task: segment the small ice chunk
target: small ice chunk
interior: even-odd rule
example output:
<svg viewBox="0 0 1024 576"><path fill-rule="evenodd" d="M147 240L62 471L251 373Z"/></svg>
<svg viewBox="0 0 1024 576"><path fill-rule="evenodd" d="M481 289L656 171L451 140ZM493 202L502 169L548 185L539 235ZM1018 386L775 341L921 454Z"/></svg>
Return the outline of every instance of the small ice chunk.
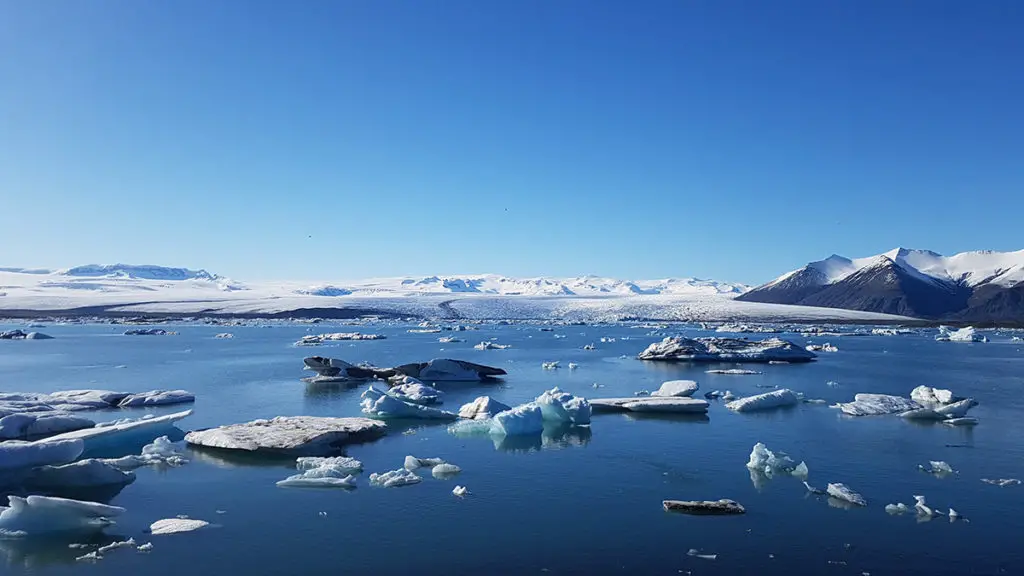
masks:
<svg viewBox="0 0 1024 576"><path fill-rule="evenodd" d="M465 404L461 407L458 413L459 417L470 419L487 419L501 412L512 409L511 407L500 402L488 396L482 396L477 398L473 402Z"/></svg>
<svg viewBox="0 0 1024 576"><path fill-rule="evenodd" d="M363 468L363 463L354 458L339 456L337 457L300 457L296 459L296 469L300 471L307 471L327 467L331 467L349 474L359 473Z"/></svg>
<svg viewBox="0 0 1024 576"><path fill-rule="evenodd" d="M952 522L953 522L960 518L960 514L952 508L950 508L948 514L951 523Z"/></svg>
<svg viewBox="0 0 1024 576"><path fill-rule="evenodd" d="M702 414L707 412L708 406L708 402L704 400L687 397L651 397L647 398L637 399L637 401L625 403L620 406L624 409L633 412L655 412L689 414Z"/></svg>
<svg viewBox="0 0 1024 576"><path fill-rule="evenodd" d="M934 388L923 385L914 388L910 395L911 399L924 405L943 404L951 404L955 399L952 391L944 389Z"/></svg>
<svg viewBox="0 0 1024 576"><path fill-rule="evenodd" d="M749 469L764 473L770 477L775 471L793 473L797 468L796 463L786 455L781 453L777 455L767 448L765 444L759 442L754 445L748 460L747 466ZM804 464L804 471L807 470L806 464Z"/></svg>
<svg viewBox="0 0 1024 576"><path fill-rule="evenodd" d="M181 446L171 441L168 436L162 436L143 447L140 455L131 455L113 459L103 459L105 463L121 470L133 470L147 465L158 466L181 466L189 462L180 450Z"/></svg>
<svg viewBox="0 0 1024 576"><path fill-rule="evenodd" d="M550 362L543 362L541 367L545 370L557 370L559 367L560 361L552 361Z"/></svg>
<svg viewBox="0 0 1024 576"><path fill-rule="evenodd" d="M97 549L96 552L102 555L117 549L120 548L128 548L126 547L135 548L137 544L133 538L121 541L116 541Z"/></svg>
<svg viewBox="0 0 1024 576"><path fill-rule="evenodd" d="M403 468L379 474L375 473L371 474L369 480L371 485L381 487L397 487L410 485L419 483L422 479L414 473Z"/></svg>
<svg viewBox="0 0 1024 576"><path fill-rule="evenodd" d="M942 423L947 425L954 426L974 426L979 424L979 420L977 418L969 417L963 417L961 418L954 418L943 420Z"/></svg>
<svg viewBox="0 0 1024 576"><path fill-rule="evenodd" d="M758 375L763 373L761 372L752 370L740 369L718 369L714 370L708 370L704 373L710 374L729 375Z"/></svg>
<svg viewBox="0 0 1024 576"><path fill-rule="evenodd" d="M900 503L890 504L886 505L885 510L888 514L895 515L901 515L906 513L910 511L910 508L906 504Z"/></svg>
<svg viewBox="0 0 1024 576"><path fill-rule="evenodd" d="M570 362L568 365L569 370L576 370L578 367L578 365L579 364Z"/></svg>
<svg viewBox="0 0 1024 576"><path fill-rule="evenodd" d="M445 479L453 477L461 473L461 468L455 465L448 463L442 463L433 467L431 472L433 477L439 479Z"/></svg>
<svg viewBox="0 0 1024 576"><path fill-rule="evenodd" d="M798 395L789 389L779 389L774 391L748 397L737 399L726 404L726 407L737 412L747 412L779 408L796 405L800 403L800 399Z"/></svg>
<svg viewBox="0 0 1024 576"><path fill-rule="evenodd" d="M502 350L506 349L511 348L511 345L506 345L498 344L494 342L490 341L484 341L474 346L475 349L480 350Z"/></svg>
<svg viewBox="0 0 1024 576"><path fill-rule="evenodd" d="M727 390L722 397L722 401L723 400L727 402L731 402L737 398L735 394L728 390Z"/></svg>
<svg viewBox="0 0 1024 576"><path fill-rule="evenodd" d="M915 507L916 512L920 516L927 517L931 517L937 514L935 511L927 505L925 497L921 495L915 495L914 498L916 502Z"/></svg>
<svg viewBox="0 0 1024 576"><path fill-rule="evenodd" d="M95 562L102 559L102 556L99 555L97 550L77 557L74 559L78 562Z"/></svg>
<svg viewBox="0 0 1024 576"><path fill-rule="evenodd" d="M933 410L947 419L961 418L965 417L968 411L979 403L973 399L969 398L938 407Z"/></svg>
<svg viewBox="0 0 1024 576"><path fill-rule="evenodd" d="M854 491L844 484L840 483L829 483L826 490L827 494L837 499L852 503L858 506L867 506L867 500L861 495Z"/></svg>
<svg viewBox="0 0 1024 576"><path fill-rule="evenodd" d="M417 381L413 382L406 382L394 385L386 393L405 402L423 405L440 403L443 392ZM414 381L411 377L404 377Z"/></svg>
<svg viewBox="0 0 1024 576"><path fill-rule="evenodd" d="M168 518L159 520L151 524L149 530L152 535L166 535L194 531L209 526L208 522L196 519L180 518Z"/></svg>
<svg viewBox="0 0 1024 576"><path fill-rule="evenodd" d="M659 389L649 394L653 397L690 397L697 391L699 387L698 383L692 380L673 380L662 383Z"/></svg>
<svg viewBox="0 0 1024 576"><path fill-rule="evenodd" d="M930 461L927 469L924 465L919 465L919 469L940 477L944 477L955 473L952 467L944 461Z"/></svg>
<svg viewBox="0 0 1024 576"><path fill-rule="evenodd" d="M299 457L296 463L296 467L301 473L289 477L276 483L280 487L337 487L348 488L355 487L356 479L354 475L362 470L362 463L354 458L342 457Z"/></svg>
<svg viewBox="0 0 1024 576"><path fill-rule="evenodd" d="M148 552L152 551L154 546L151 542L150 542L139 545L136 550L139 552Z"/></svg>
<svg viewBox="0 0 1024 576"><path fill-rule="evenodd" d="M702 554L699 550L695 549L689 549L687 553L688 556L699 558L707 560L717 560L717 554Z"/></svg>
<svg viewBox="0 0 1024 576"><path fill-rule="evenodd" d="M696 515L736 515L745 513L745 509L742 505L735 501L727 499L722 499L714 501L687 501L667 500L663 501L663 507L665 511L673 511Z"/></svg>
<svg viewBox="0 0 1024 576"><path fill-rule="evenodd" d="M118 516L124 512L124 508L91 502L35 495L24 497L8 495L9 507L0 507L0 536L16 537L21 536L33 536L46 533L91 530L98 530L113 523L110 518Z"/></svg>
<svg viewBox="0 0 1024 576"><path fill-rule="evenodd" d="M808 467L804 461L801 461L792 471L791 473L793 476L803 480L807 479L809 475L809 471Z"/></svg>
<svg viewBox="0 0 1024 576"><path fill-rule="evenodd" d="M827 493L826 491L812 486L805 480L803 483L808 492L819 495L824 495Z"/></svg>
<svg viewBox="0 0 1024 576"><path fill-rule="evenodd" d="M1002 487L1010 486L1015 485L1019 485L1022 483L1021 480L1012 478L1008 479L994 479L982 478L981 481L985 483Z"/></svg>
<svg viewBox="0 0 1024 576"><path fill-rule="evenodd" d="M458 485L453 488L452 493L458 497L464 497L470 493L467 488L463 486Z"/></svg>
<svg viewBox="0 0 1024 576"><path fill-rule="evenodd" d="M404 469L411 471L415 470L421 467L427 467L432 468L446 463L442 458L419 458L409 455L405 457L404 464Z"/></svg>

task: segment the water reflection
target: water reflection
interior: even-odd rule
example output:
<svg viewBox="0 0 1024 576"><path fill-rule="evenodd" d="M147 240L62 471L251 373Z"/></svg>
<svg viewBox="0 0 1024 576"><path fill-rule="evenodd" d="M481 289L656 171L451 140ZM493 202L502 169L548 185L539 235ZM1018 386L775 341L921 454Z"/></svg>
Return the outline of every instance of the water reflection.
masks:
<svg viewBox="0 0 1024 576"><path fill-rule="evenodd" d="M460 432L457 436L469 438L473 437L488 438L492 441L495 449L499 451L510 452L528 452L539 451L543 449L562 449L574 447L583 447L590 443L592 432L590 426L576 426L569 424L546 424L540 434L505 435L491 435L485 428Z"/></svg>

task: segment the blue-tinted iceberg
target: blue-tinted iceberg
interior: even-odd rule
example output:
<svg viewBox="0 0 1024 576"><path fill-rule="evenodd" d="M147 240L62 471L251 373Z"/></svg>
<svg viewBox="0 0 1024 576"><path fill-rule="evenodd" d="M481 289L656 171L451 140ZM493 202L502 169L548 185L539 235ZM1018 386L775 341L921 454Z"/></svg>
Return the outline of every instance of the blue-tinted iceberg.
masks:
<svg viewBox="0 0 1024 576"><path fill-rule="evenodd" d="M124 508L91 502L34 495L26 497L9 496L9 507L0 507L0 537L29 537L61 532L69 532L99 530L113 523L110 519L124 513Z"/></svg>
<svg viewBox="0 0 1024 576"><path fill-rule="evenodd" d="M58 465L72 462L80 457L85 449L82 439L51 440L36 442L28 442L13 440L0 442L0 470L13 470L24 468L47 465Z"/></svg>
<svg viewBox="0 0 1024 576"><path fill-rule="evenodd" d="M458 416L452 413L405 401L385 393L371 386L361 395L361 402L362 412L371 417L381 419L440 419L454 420Z"/></svg>
<svg viewBox="0 0 1024 576"><path fill-rule="evenodd" d="M737 399L727 403L726 407L737 412L748 412L772 409L790 406L794 406L800 403L800 397L795 393L788 389L781 389L757 395Z"/></svg>

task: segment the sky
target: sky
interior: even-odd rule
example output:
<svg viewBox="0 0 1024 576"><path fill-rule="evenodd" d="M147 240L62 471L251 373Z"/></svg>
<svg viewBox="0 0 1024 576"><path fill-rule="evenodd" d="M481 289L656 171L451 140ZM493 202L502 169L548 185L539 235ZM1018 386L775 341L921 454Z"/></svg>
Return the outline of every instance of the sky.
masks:
<svg viewBox="0 0 1024 576"><path fill-rule="evenodd" d="M867 256L900 246L945 252L1024 249L1024 33L1024 3L1008 0L683 1L557 0L348 0L289 3L275 0L108 0L0 1L0 265L42 267L115 262L195 267L246 280L332 278L492 272L516 276L595 274L622 278L701 277L757 284L827 255Z"/></svg>

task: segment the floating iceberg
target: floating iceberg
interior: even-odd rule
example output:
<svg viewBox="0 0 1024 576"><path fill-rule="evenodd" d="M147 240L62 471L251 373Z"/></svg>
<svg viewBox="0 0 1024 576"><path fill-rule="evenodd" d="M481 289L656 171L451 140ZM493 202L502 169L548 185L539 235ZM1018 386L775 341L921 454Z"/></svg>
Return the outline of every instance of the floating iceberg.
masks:
<svg viewBox="0 0 1024 576"><path fill-rule="evenodd" d="M895 515L901 515L906 513L910 511L910 507L905 504L901 503L894 504L890 504L886 505L885 510L888 514Z"/></svg>
<svg viewBox="0 0 1024 576"><path fill-rule="evenodd" d="M908 420L935 421L943 420L944 416L929 408L920 408L915 410L911 410L900 414L900 417Z"/></svg>
<svg viewBox="0 0 1024 576"><path fill-rule="evenodd" d="M314 346L319 345L325 342L336 341L352 341L375 340L385 339L387 336L376 334L363 334L356 332L350 333L330 333L324 334L303 336L300 340L295 343L296 346Z"/></svg>
<svg viewBox="0 0 1024 576"><path fill-rule="evenodd" d="M100 459L85 459L70 464L41 466L33 469L26 480L26 484L35 488L79 488L126 485L131 483L136 479L133 473L123 471Z"/></svg>
<svg viewBox="0 0 1024 576"><path fill-rule="evenodd" d="M25 332L19 329L15 329L15 330L0 332L0 340L42 340L53 339L53 336L38 332Z"/></svg>
<svg viewBox="0 0 1024 576"><path fill-rule="evenodd" d="M39 441L40 443L58 441L68 439L78 439L84 442L84 453L88 454L103 450L109 447L139 441L151 441L173 427L176 422L191 415L192 409L180 412L156 417L148 416L137 419L127 419L114 422L99 424L92 428L88 428L65 433Z"/></svg>
<svg viewBox="0 0 1024 576"><path fill-rule="evenodd" d="M431 469L432 477L439 479L449 479L461 473L461 468L455 465L448 463L443 463L435 466Z"/></svg>
<svg viewBox="0 0 1024 576"><path fill-rule="evenodd" d="M438 338L438 343L446 344L451 343L458 343L463 342L463 340L453 336L447 336Z"/></svg>
<svg viewBox="0 0 1024 576"><path fill-rule="evenodd" d="M903 397L880 394L869 394L864 393L855 395L853 403L840 403L834 406L839 408L843 413L853 416L882 415L887 414L902 413L923 408L918 402Z"/></svg>
<svg viewBox="0 0 1024 576"><path fill-rule="evenodd" d="M672 511L695 515L736 515L745 513L745 509L742 505L735 501L727 499L723 499L715 501L689 501L663 500L663 507L665 511Z"/></svg>
<svg viewBox="0 0 1024 576"><path fill-rule="evenodd" d="M356 459L345 457L304 457L297 459L296 467L301 473L289 477L276 483L280 487L335 487L350 488L355 486L356 480L354 475L362 471L362 463Z"/></svg>
<svg viewBox="0 0 1024 576"><path fill-rule="evenodd" d="M392 386L386 393L405 402L424 405L431 404L435 404L441 401L442 392L432 387L428 386L409 376L400 376L389 380Z"/></svg>
<svg viewBox="0 0 1024 576"><path fill-rule="evenodd" d="M0 418L0 440L19 439L24 440L92 427L96 424L91 420L68 413L62 412L27 412L25 413L15 413Z"/></svg>
<svg viewBox="0 0 1024 576"><path fill-rule="evenodd" d="M104 460L104 462L120 470L133 470L145 466L182 466L188 462L183 453L178 449L178 445L170 440L168 436L161 436L143 447L140 455L130 455L118 458Z"/></svg>
<svg viewBox="0 0 1024 576"><path fill-rule="evenodd" d="M763 473L770 478L777 472L792 473L797 467L797 463L784 454L776 454L767 448L765 444L759 442L755 444L750 455L746 467L751 470ZM807 467L804 463L804 471Z"/></svg>
<svg viewBox="0 0 1024 576"><path fill-rule="evenodd" d="M544 420L542 409L535 403L527 403L502 412L494 416L491 420L491 434L506 436L529 435L541 434Z"/></svg>
<svg viewBox="0 0 1024 576"><path fill-rule="evenodd" d="M725 407L737 412L747 412L765 410L796 405L800 403L800 397L795 393L788 389L782 389L753 396L741 398L727 403Z"/></svg>
<svg viewBox="0 0 1024 576"><path fill-rule="evenodd" d="M651 397L687 397L691 396L697 391L699 387L698 383L692 380L673 380L662 383L659 389L651 393Z"/></svg>
<svg viewBox="0 0 1024 576"><path fill-rule="evenodd" d="M559 361L553 361L551 362L542 362L542 369L547 370L555 370L559 368Z"/></svg>
<svg viewBox="0 0 1024 576"><path fill-rule="evenodd" d="M705 372L708 374L733 375L758 375L763 373L761 372L752 370L738 369L719 369L715 370L709 370Z"/></svg>
<svg viewBox="0 0 1024 576"><path fill-rule="evenodd" d="M968 411L972 408L978 405L978 402L970 398L961 400L942 406L935 408L935 411L946 418L953 419L965 417Z"/></svg>
<svg viewBox="0 0 1024 576"><path fill-rule="evenodd" d="M867 506L867 500L861 495L854 491L844 484L840 483L829 483L826 491L828 495L834 498L848 502L858 506Z"/></svg>
<svg viewBox="0 0 1024 576"><path fill-rule="evenodd" d="M304 416L286 417L282 416L267 420L256 420L249 422L190 432L185 437L185 441L192 445L251 452L294 455L329 455L341 449L344 445L374 440L386 434L386 423L366 418L337 418Z"/></svg>
<svg viewBox="0 0 1024 576"><path fill-rule="evenodd" d="M437 458L419 458L409 455L405 457L403 468L410 471L416 470L422 467L432 468L446 463L443 459Z"/></svg>
<svg viewBox="0 0 1024 576"><path fill-rule="evenodd" d="M838 352L838 348L830 343L820 344L811 344L806 346L805 349L810 352Z"/></svg>
<svg viewBox="0 0 1024 576"><path fill-rule="evenodd" d="M458 412L458 416L462 418L473 419L488 419L501 412L512 408L488 396L482 396L475 399L473 402L463 405Z"/></svg>
<svg viewBox="0 0 1024 576"><path fill-rule="evenodd" d="M371 474L369 480L371 485L382 487L397 487L410 485L419 483L423 480L414 473L403 468L381 474L375 473Z"/></svg>
<svg viewBox="0 0 1024 576"><path fill-rule="evenodd" d="M438 358L422 363L407 364L396 367L394 371L416 378L425 382L452 381L487 381L499 376L508 374L502 369L460 360Z"/></svg>
<svg viewBox="0 0 1024 576"><path fill-rule="evenodd" d="M464 497L470 493L466 487L457 485L453 489L452 493L458 497Z"/></svg>
<svg viewBox="0 0 1024 576"><path fill-rule="evenodd" d="M221 339L233 339L234 335L231 333L219 333L214 336L214 338Z"/></svg>
<svg viewBox="0 0 1024 576"><path fill-rule="evenodd" d="M502 350L507 349L512 347L509 345L504 345L500 344L490 341L484 341L474 346L475 349L480 350Z"/></svg>
<svg viewBox="0 0 1024 576"><path fill-rule="evenodd" d="M936 511L927 505L925 496L920 495L914 495L915 502L915 509L918 515L927 518L937 515Z"/></svg>
<svg viewBox="0 0 1024 576"><path fill-rule="evenodd" d="M20 537L44 535L48 533L99 530L113 523L110 518L118 516L124 512L124 508L91 502L34 495L23 498L13 495L8 497L9 507L0 507L0 537Z"/></svg>
<svg viewBox="0 0 1024 576"><path fill-rule="evenodd" d="M0 442L0 470L8 470L47 465L57 465L69 463L79 458L84 450L84 442L80 439L68 439L66 440L52 440L32 442L27 442L15 440Z"/></svg>
<svg viewBox="0 0 1024 576"><path fill-rule="evenodd" d="M593 412L620 412L624 411L637 412L668 412L679 413L702 414L707 412L709 405L708 401L685 397L675 397L671 398L661 397L633 397L629 398L613 398L589 399Z"/></svg>
<svg viewBox="0 0 1024 576"><path fill-rule="evenodd" d="M700 338L668 337L660 342L652 344L638 356L642 360L706 362L768 362L772 361L805 362L813 360L816 355L790 342L775 338L761 341L752 341L744 339L722 338Z"/></svg>
<svg viewBox="0 0 1024 576"><path fill-rule="evenodd" d="M402 419L406 418L427 419L446 419L453 420L457 418L455 414L422 405L404 401L396 397L382 392L371 385L361 396L362 412L374 418L383 419Z"/></svg>
<svg viewBox="0 0 1024 576"><path fill-rule="evenodd" d="M124 332L124 335L145 336L154 336L177 335L177 332L170 331L158 328L141 328L137 329L129 329Z"/></svg>
<svg viewBox="0 0 1024 576"><path fill-rule="evenodd" d="M1012 478L1008 479L994 479L982 478L981 481L985 483L1002 487L1017 485L1021 485L1021 480Z"/></svg>
<svg viewBox="0 0 1024 576"><path fill-rule="evenodd" d="M953 403L958 400L950 390L940 389L923 385L914 388L910 395L911 399L923 405L941 405Z"/></svg>
<svg viewBox="0 0 1024 576"><path fill-rule="evenodd" d="M542 393L535 402L540 409L544 420L549 422L579 425L590 425L591 411L591 406L585 398L575 396L556 387L551 390Z"/></svg>
<svg viewBox="0 0 1024 576"><path fill-rule="evenodd" d="M930 473L941 478L954 474L955 472L951 466L947 462L941 461L929 461L929 468L922 465L918 466L920 470Z"/></svg>
<svg viewBox="0 0 1024 576"><path fill-rule="evenodd" d="M945 326L941 326L939 334L936 338L937 341L962 342L988 342L988 338L978 333L974 328L969 326L958 330L954 330Z"/></svg>
<svg viewBox="0 0 1024 576"><path fill-rule="evenodd" d="M195 396L184 390L154 390L147 392L132 394L124 398L118 405L123 408L132 407L144 407L184 403L195 402Z"/></svg>
<svg viewBox="0 0 1024 576"><path fill-rule="evenodd" d="M152 535L165 535L195 531L209 526L209 522L195 519L181 518L171 518L169 519L161 519L151 524L149 530Z"/></svg>

